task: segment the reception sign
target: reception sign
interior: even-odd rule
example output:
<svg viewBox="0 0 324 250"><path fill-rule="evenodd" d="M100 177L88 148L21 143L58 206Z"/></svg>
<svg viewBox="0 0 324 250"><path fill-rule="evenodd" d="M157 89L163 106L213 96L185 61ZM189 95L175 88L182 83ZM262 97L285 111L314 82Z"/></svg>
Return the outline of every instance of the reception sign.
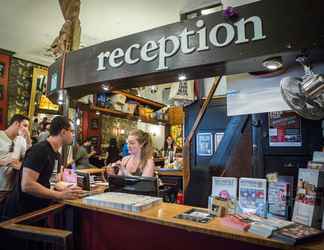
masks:
<svg viewBox="0 0 324 250"><path fill-rule="evenodd" d="M135 87L141 85L177 81L178 75L186 71L187 79L197 79L201 77L214 76L218 74L230 74L261 70L261 63L264 58L260 57L277 53L300 51L301 48L317 46L324 32L321 25L321 19L323 19L323 1L312 1L302 0L298 1L287 0L283 1L262 1L236 8L239 15L236 19L227 18L220 12L164 26L102 43L76 51L67 54L64 67L64 88L68 88L96 84L108 83L118 88ZM49 77L50 89L56 89L56 86L61 86L57 82L60 77L62 58L50 67ZM86 88L88 92L95 91L95 88ZM53 76L56 81L51 81Z"/></svg>

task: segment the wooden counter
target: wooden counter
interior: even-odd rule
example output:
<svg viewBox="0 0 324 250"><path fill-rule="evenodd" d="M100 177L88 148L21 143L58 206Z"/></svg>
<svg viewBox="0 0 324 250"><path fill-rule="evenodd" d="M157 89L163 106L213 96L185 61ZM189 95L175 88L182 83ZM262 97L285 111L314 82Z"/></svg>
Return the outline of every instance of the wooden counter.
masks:
<svg viewBox="0 0 324 250"><path fill-rule="evenodd" d="M273 249L284 249L317 250L324 250L324 239L310 243L294 246L289 246L281 242L269 239L262 238L251 233L238 231L224 226L220 223L219 219L217 218L206 224L197 223L189 221L174 218L175 216L192 208L193 207L167 203L163 203L160 205L138 213L136 213L119 210L105 208L83 204L81 200L77 200L73 201L65 201L65 204L80 208L105 214L128 218L128 223L134 220L134 224L138 221L157 224L170 228L175 228L187 231L191 233L193 232L216 237L231 240L230 242L242 242L251 244L253 250L253 245L264 246L262 247ZM99 219L95 220L99 223ZM108 221L106 225L110 225ZM128 226L132 228L132 225Z"/></svg>
<svg viewBox="0 0 324 250"><path fill-rule="evenodd" d="M159 171L158 169L158 174L161 176L174 176L183 177L183 170L177 170L163 171ZM89 169L85 169L77 170L84 173L94 174L98 174L106 172L104 168L91 168Z"/></svg>
<svg viewBox="0 0 324 250"><path fill-rule="evenodd" d="M164 170L162 171L158 170L158 175L161 176L174 176L183 177L183 170L176 170L164 171Z"/></svg>
<svg viewBox="0 0 324 250"><path fill-rule="evenodd" d="M90 169L85 169L77 170L77 171L85 173L94 174L100 174L105 172L105 168L88 168Z"/></svg>

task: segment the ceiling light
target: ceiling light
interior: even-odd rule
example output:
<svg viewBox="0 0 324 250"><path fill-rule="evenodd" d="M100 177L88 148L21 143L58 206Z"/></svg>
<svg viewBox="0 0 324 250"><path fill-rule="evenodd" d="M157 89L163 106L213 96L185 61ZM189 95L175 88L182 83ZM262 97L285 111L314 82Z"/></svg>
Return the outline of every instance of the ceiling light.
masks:
<svg viewBox="0 0 324 250"><path fill-rule="evenodd" d="M220 5L205 9L201 10L201 15L206 15L218 12L219 11L221 11L223 6L220 4Z"/></svg>
<svg viewBox="0 0 324 250"><path fill-rule="evenodd" d="M270 58L263 61L262 64L264 67L271 71L277 70L283 67L283 66L282 62L281 57L273 57L275 58Z"/></svg>
<svg viewBox="0 0 324 250"><path fill-rule="evenodd" d="M187 79L186 76L187 75L181 74L178 76L178 80L181 81L183 81Z"/></svg>
<svg viewBox="0 0 324 250"><path fill-rule="evenodd" d="M105 84L101 84L103 85L101 86L104 91L109 91L110 89L110 85Z"/></svg>
<svg viewBox="0 0 324 250"><path fill-rule="evenodd" d="M98 111L96 111L96 115L99 116L100 114L100 112Z"/></svg>

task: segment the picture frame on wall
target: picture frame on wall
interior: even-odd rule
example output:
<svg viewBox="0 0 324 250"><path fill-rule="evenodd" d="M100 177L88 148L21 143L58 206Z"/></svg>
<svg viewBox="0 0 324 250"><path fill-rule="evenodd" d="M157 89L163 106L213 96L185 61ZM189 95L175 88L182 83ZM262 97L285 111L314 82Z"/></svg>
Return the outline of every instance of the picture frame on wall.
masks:
<svg viewBox="0 0 324 250"><path fill-rule="evenodd" d="M4 109L0 108L0 124L3 124L3 110Z"/></svg>
<svg viewBox="0 0 324 250"><path fill-rule="evenodd" d="M217 134L216 132L214 136L215 142L214 151L216 152L219 145L224 135L224 132L217 132Z"/></svg>
<svg viewBox="0 0 324 250"><path fill-rule="evenodd" d="M4 86L2 85L0 85L0 101L4 99Z"/></svg>
<svg viewBox="0 0 324 250"><path fill-rule="evenodd" d="M213 154L213 134L211 133L198 133L197 136L197 155L200 156L212 156Z"/></svg>
<svg viewBox="0 0 324 250"><path fill-rule="evenodd" d="M5 64L1 62L0 63L0 78L3 78L4 76L5 68Z"/></svg>
<svg viewBox="0 0 324 250"><path fill-rule="evenodd" d="M90 125L91 129L98 129L99 127L99 120L97 119L91 119Z"/></svg>

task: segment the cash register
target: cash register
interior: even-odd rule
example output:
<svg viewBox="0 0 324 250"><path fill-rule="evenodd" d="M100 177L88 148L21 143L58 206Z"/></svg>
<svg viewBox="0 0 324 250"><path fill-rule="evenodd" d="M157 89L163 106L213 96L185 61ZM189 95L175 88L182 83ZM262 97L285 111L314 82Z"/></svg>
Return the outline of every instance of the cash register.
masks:
<svg viewBox="0 0 324 250"><path fill-rule="evenodd" d="M114 192L118 192L136 194L154 196L158 196L159 192L158 191L158 182L156 177L131 176L126 176L108 175L109 191Z"/></svg>

